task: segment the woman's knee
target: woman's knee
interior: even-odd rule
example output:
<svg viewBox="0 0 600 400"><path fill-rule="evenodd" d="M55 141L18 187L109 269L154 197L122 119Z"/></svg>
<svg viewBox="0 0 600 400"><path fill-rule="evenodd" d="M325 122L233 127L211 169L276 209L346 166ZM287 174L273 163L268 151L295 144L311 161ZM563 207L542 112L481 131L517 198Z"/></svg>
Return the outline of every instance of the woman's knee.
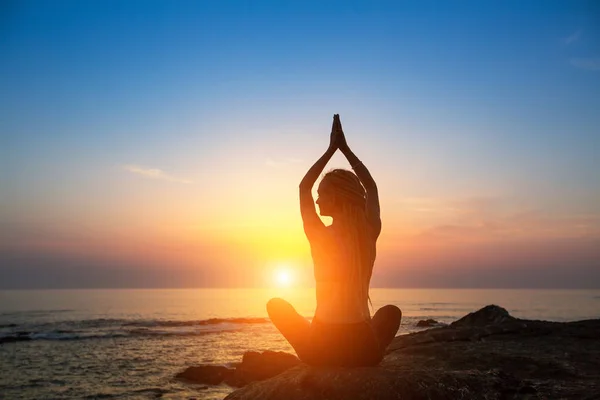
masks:
<svg viewBox="0 0 600 400"><path fill-rule="evenodd" d="M387 305L389 311L388 311L393 317L393 318L398 320L399 321L401 320L402 316L402 312L400 308L394 305Z"/></svg>
<svg viewBox="0 0 600 400"><path fill-rule="evenodd" d="M402 314L400 308L394 305L386 305L379 310L377 311L384 315L386 319L397 320L401 320Z"/></svg>
<svg viewBox="0 0 600 400"><path fill-rule="evenodd" d="M378 310L373 317L374 323L377 325L395 327L397 330L401 322L402 314L401 309L394 305L386 305Z"/></svg>
<svg viewBox="0 0 600 400"><path fill-rule="evenodd" d="M277 315L282 313L283 312L288 308L292 306L286 301L280 298L273 298L268 301L266 306L269 316Z"/></svg>

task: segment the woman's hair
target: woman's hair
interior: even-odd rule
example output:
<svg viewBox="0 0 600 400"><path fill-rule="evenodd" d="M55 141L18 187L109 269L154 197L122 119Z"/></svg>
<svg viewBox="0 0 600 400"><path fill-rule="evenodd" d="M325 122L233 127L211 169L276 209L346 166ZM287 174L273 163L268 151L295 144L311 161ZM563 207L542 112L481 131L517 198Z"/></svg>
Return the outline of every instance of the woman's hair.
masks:
<svg viewBox="0 0 600 400"><path fill-rule="evenodd" d="M324 175L323 180L327 182L334 196L337 212L343 216L344 225L342 231L345 254L348 258L350 270L349 278L360 290L361 299L369 299L369 286L375 255L375 247L369 239L369 228L366 213L366 192L359 179L353 172L343 169L333 169Z"/></svg>

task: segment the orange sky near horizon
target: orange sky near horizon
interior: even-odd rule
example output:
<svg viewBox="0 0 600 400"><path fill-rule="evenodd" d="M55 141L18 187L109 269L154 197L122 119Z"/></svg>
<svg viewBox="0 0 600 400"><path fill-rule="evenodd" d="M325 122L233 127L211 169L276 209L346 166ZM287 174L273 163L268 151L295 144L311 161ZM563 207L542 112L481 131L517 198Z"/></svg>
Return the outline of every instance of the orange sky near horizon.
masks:
<svg viewBox="0 0 600 400"><path fill-rule="evenodd" d="M221 171L202 181L157 178L141 166L135 173L122 166L112 170L111 185L120 174L118 185L100 201L92 197L81 203L54 209L53 219L46 220L46 230L40 228L44 209L28 216L36 225L37 231L26 239L18 238L18 245L29 251L123 263L134 268L160 268L192 271L208 264L221 267L233 277L222 280L236 286L246 286L240 277L245 277L248 286L268 286L273 284L273 272L284 266L294 272L295 285L313 286L312 267L308 243L304 235L299 210L297 185L312 160L306 159L276 162L267 158L262 166L240 162L244 153L231 153L217 162ZM378 258L374 277L405 268L417 268L426 271L442 268L450 260L454 260L452 268L460 268L457 263L486 265L486 258L498 259L504 245L534 248L539 244L573 240L596 240L600 237L599 220L593 215L561 215L545 214L500 196L449 199L430 197L408 197L409 192L419 192L418 185L411 185L409 177L386 173L385 160L362 157L378 182L381 199L383 228L378 245ZM533 263L540 258L555 256L532 250L518 253ZM339 153L326 169L349 166ZM324 134L318 142L325 143L328 135ZM349 140L352 144L352 129L348 128ZM309 152L318 155L316 145ZM245 270L236 275L236 268ZM507 263L515 262L508 257Z"/></svg>

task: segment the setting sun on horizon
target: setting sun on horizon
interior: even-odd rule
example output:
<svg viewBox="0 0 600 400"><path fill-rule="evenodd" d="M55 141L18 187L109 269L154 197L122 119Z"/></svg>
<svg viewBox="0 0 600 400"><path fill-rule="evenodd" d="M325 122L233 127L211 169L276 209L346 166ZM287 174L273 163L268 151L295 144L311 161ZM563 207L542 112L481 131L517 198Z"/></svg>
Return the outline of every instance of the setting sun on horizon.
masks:
<svg viewBox="0 0 600 400"><path fill-rule="evenodd" d="M285 266L281 266L275 271L274 278L276 286L285 287L291 286L295 284L295 278L293 272L289 267Z"/></svg>

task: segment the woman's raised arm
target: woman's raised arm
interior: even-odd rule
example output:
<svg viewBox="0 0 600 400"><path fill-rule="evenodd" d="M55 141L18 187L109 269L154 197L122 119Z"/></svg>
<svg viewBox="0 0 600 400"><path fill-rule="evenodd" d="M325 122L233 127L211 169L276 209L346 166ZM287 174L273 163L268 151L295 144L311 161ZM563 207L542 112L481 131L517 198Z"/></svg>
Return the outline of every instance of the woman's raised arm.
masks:
<svg viewBox="0 0 600 400"><path fill-rule="evenodd" d="M317 214L312 193L312 188L317 179L324 169L325 166L331 158L337 149L336 137L332 128L329 147L325 152L314 164L308 171L300 183L299 187L301 215L303 220L304 230L309 242L313 239L319 239L325 231L325 226Z"/></svg>
<svg viewBox="0 0 600 400"><path fill-rule="evenodd" d="M377 186L366 166L360 161L347 144L338 115L337 121L334 117L334 129L337 138L336 141L340 150L344 155L364 187L367 195L366 204L366 210L369 221L374 230L376 238L378 236L381 230L380 207Z"/></svg>

